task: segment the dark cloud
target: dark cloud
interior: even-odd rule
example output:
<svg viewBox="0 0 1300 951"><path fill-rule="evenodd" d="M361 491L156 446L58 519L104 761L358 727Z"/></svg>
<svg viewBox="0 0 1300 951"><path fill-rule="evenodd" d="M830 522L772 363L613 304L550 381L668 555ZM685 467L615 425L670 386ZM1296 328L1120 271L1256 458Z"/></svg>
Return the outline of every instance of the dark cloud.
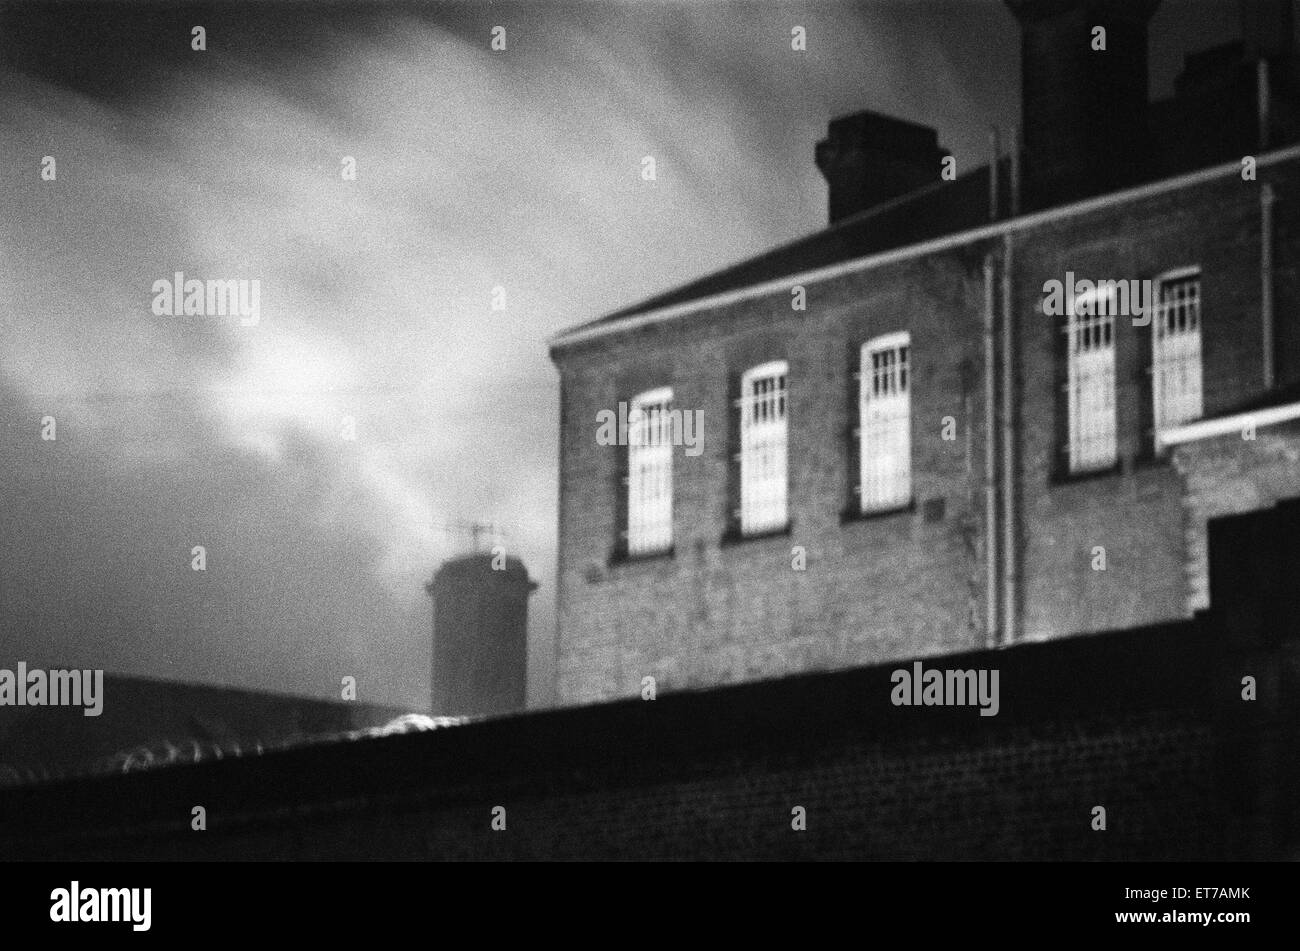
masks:
<svg viewBox="0 0 1300 951"><path fill-rule="evenodd" d="M428 692L429 606L421 584L456 543L438 525L483 518L509 525L512 546L543 584L533 601L531 694L549 697L555 565L557 389L545 342L555 332L822 226L826 197L811 154L831 115L868 107L940 126L942 141L973 165L982 160L988 122L1012 123L1018 103L1015 24L1000 4L528 4L454 5L10 5L0 15L3 217L0 221L0 332L0 660L103 666L117 671L334 695L341 676L357 676L365 699L422 706ZM192 277L259 279L263 292L259 325L209 318L161 318L150 313L151 284L180 270ZM649 188L637 176L642 155L657 156L660 179ZM493 24L508 25L509 55L487 49ZM793 23L808 27L809 53L789 51ZM199 543L208 549L208 572L191 572L188 552ZM208 53L189 50L190 25L208 28ZM38 178L42 155L57 156L57 183ZM58 419L58 441L38 439L43 415ZM357 182L340 179L342 156L357 158ZM508 310L489 309L496 285L507 289ZM343 418L356 420L357 441L340 439Z"/></svg>

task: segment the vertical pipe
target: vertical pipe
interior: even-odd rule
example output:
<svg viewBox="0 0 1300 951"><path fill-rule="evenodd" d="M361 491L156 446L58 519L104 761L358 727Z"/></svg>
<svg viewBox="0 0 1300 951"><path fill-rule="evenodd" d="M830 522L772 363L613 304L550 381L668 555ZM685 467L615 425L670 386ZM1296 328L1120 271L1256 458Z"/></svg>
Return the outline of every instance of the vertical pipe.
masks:
<svg viewBox="0 0 1300 951"><path fill-rule="evenodd" d="M996 127L990 127L990 148L991 152L989 180L990 191L989 198L989 221L996 221L998 217L999 191L1000 136Z"/></svg>
<svg viewBox="0 0 1300 951"><path fill-rule="evenodd" d="M1275 384L1274 299L1273 286L1273 206L1275 197L1272 185L1264 182L1260 194L1261 216L1261 334L1263 383L1266 390L1272 389Z"/></svg>
<svg viewBox="0 0 1300 951"><path fill-rule="evenodd" d="M976 492L974 462L973 375L967 372L968 365L963 360L962 393L962 404L964 436L964 454L965 504L962 524L967 564L967 605L966 624L972 647L984 640L983 646L987 646L987 638L980 638L979 601L979 550L977 541Z"/></svg>
<svg viewBox="0 0 1300 951"><path fill-rule="evenodd" d="M1008 151L1009 155L1009 169L1010 217L1016 217L1020 214L1021 181L1019 137L1017 128L1013 125L1009 131Z"/></svg>
<svg viewBox="0 0 1300 951"><path fill-rule="evenodd" d="M996 444L995 417L996 395L995 306L995 267L993 254L987 254L984 263L984 395L984 445L986 592L986 611L985 632L986 646L993 647L998 643L999 553L999 538L996 499Z"/></svg>
<svg viewBox="0 0 1300 951"><path fill-rule="evenodd" d="M1015 368L1013 321L1013 248L1012 237L1009 232L1004 235L1004 251L1001 280L1002 288L1002 439L1003 574L1002 612L1003 616L1002 634L1004 643L1014 643L1018 635L1016 588L1018 566L1015 523L1016 514L1014 477L1016 469L1015 452L1014 380Z"/></svg>
<svg viewBox="0 0 1300 951"><path fill-rule="evenodd" d="M1269 147L1270 99L1269 76L1269 63L1262 55L1257 61L1256 77L1257 81L1257 115L1259 151L1266 151Z"/></svg>

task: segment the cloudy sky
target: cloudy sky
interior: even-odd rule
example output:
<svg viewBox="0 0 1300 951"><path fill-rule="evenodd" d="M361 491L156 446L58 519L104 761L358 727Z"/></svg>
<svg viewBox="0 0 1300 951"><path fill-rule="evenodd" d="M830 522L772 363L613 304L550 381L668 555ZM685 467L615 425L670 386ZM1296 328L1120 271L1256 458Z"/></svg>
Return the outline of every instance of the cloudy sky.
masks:
<svg viewBox="0 0 1300 951"><path fill-rule="evenodd" d="M934 125L961 165L982 163L988 124L1011 125L1018 111L1018 42L1014 20L998 2L555 4L551 2L451 4L18 6L0 14L0 257L0 665L87 666L128 673L336 697L341 676L357 677L360 699L421 708L429 701L430 607L422 583L464 541L438 526L481 519L507 526L508 544L542 585L532 600L530 698L550 700L556 522L557 380L545 346L551 334L823 226L826 195L811 154L830 117L865 107ZM260 280L260 321L154 315L152 284L179 271L191 277ZM1167 3L1153 25L1153 86L1166 92L1183 52L1232 37L1236 5ZM807 27L808 52L790 50L791 26ZM207 572L189 570L192 546L206 547ZM642 156L656 157L657 182L640 180ZM489 49L494 25L506 27L506 51ZM191 50L192 26L205 27L207 51ZM56 419L56 440L39 438L45 416ZM56 180L41 179L43 157L56 159ZM356 159L355 182L340 175L345 155ZM345 416L355 420L356 441L342 439ZM496 286L505 288L505 310L491 309Z"/></svg>

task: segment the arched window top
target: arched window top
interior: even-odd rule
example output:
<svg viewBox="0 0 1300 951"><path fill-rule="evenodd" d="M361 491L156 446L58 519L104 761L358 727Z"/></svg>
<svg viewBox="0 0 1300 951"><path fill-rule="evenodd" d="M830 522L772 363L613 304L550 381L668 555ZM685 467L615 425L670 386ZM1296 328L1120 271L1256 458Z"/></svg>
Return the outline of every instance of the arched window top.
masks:
<svg viewBox="0 0 1300 951"><path fill-rule="evenodd" d="M1154 276L1153 281L1158 284L1184 280L1192 278L1199 277L1201 273L1201 269L1199 265L1194 265L1168 270Z"/></svg>
<svg viewBox="0 0 1300 951"><path fill-rule="evenodd" d="M662 405L670 403L673 397L673 389L669 386L661 386L643 392L632 397L628 404L633 407L642 407Z"/></svg>
<svg viewBox="0 0 1300 951"><path fill-rule="evenodd" d="M774 360L751 368L743 374L739 396L734 402L741 411L742 424L747 426L751 424L783 424L786 417L787 403L787 379L788 363L784 360Z"/></svg>
<svg viewBox="0 0 1300 951"><path fill-rule="evenodd" d="M1067 315L1072 321L1080 318L1087 319L1101 317L1111 317L1115 315L1118 304L1114 283L1109 283L1101 287L1094 287L1079 293L1068 303Z"/></svg>
<svg viewBox="0 0 1300 951"><path fill-rule="evenodd" d="M742 375L742 386L746 386L753 381L779 376L788 375L788 362L784 360L774 360L752 367Z"/></svg>
<svg viewBox="0 0 1300 951"><path fill-rule="evenodd" d="M877 336L866 341L862 346L863 352L872 352L887 349L895 349L906 346L910 346L910 331L903 330Z"/></svg>
<svg viewBox="0 0 1300 951"><path fill-rule="evenodd" d="M862 344L860 371L857 375L861 385L861 396L863 401L905 394L909 387L910 335L909 331L897 331L875 337Z"/></svg>

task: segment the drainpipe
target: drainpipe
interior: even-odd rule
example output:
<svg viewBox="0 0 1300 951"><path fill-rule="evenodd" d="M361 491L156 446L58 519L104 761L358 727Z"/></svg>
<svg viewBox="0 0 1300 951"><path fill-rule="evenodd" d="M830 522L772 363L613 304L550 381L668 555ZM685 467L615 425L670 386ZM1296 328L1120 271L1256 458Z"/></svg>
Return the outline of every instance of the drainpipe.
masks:
<svg viewBox="0 0 1300 951"><path fill-rule="evenodd" d="M964 436L964 460L965 514L962 521L963 533L968 565L967 580L967 606L966 623L972 646L981 642L987 647L987 638L982 636L979 615L979 556L978 533L974 530L977 523L975 514L976 494L974 461L973 374L966 371L969 365L963 360L962 389L962 413Z"/></svg>
<svg viewBox="0 0 1300 951"><path fill-rule="evenodd" d="M1271 183L1263 183L1260 193L1261 229L1261 329L1263 384L1266 390L1271 390L1275 384L1274 299L1273 286L1273 205L1276 199Z"/></svg>
<svg viewBox="0 0 1300 951"><path fill-rule="evenodd" d="M1003 548L1004 554L1002 611L1004 643L1014 643L1019 636L1018 586L1019 556L1017 529L1017 499L1015 482L1017 426L1015 412L1016 390L1015 386L1016 356L1014 350L1013 287L1014 259L1012 234L1008 231L1004 236L1002 284L1003 323L1002 464L1003 498ZM1019 134L1014 125L1009 131L1009 162L1010 216L1019 216L1021 193Z"/></svg>
<svg viewBox="0 0 1300 951"><path fill-rule="evenodd" d="M991 647L998 644L999 548L996 497L996 443L995 416L996 396L995 329L995 267L993 254L988 254L984 262L984 319L983 326L984 360L984 478L985 486L986 610L985 633L986 646Z"/></svg>
<svg viewBox="0 0 1300 951"><path fill-rule="evenodd" d="M1013 349L1013 245L1011 233L1004 234L1004 248L1002 276L1002 334L1002 455L1004 568L1003 573L1003 643L1014 643L1018 635L1018 623L1016 603L1016 589L1018 565L1015 524L1016 513L1014 476L1016 471L1015 452L1016 431L1014 409L1015 355Z"/></svg>
<svg viewBox="0 0 1300 951"><path fill-rule="evenodd" d="M1261 229L1261 326L1262 374L1264 390L1271 390L1275 383L1274 302L1272 273L1273 267L1273 204L1276 198L1271 184L1263 183L1260 192ZM1257 115L1259 152L1264 153L1269 146L1270 102L1269 64L1262 54L1257 61Z"/></svg>
<svg viewBox="0 0 1300 951"><path fill-rule="evenodd" d="M1010 202L1009 217L1017 217L1020 212L1020 192L1021 188L1020 173L1020 153L1017 128L1013 126L1010 130L1009 139L1009 176Z"/></svg>
<svg viewBox="0 0 1300 951"><path fill-rule="evenodd" d="M1000 140L999 132L996 127L990 127L990 148L991 152L989 184L990 188L989 201L989 221L996 221L998 217Z"/></svg>
<svg viewBox="0 0 1300 951"><path fill-rule="evenodd" d="M1263 153L1269 149L1270 100L1269 75L1269 65L1267 60L1261 55L1257 62L1256 76L1257 82L1257 115L1259 151Z"/></svg>

